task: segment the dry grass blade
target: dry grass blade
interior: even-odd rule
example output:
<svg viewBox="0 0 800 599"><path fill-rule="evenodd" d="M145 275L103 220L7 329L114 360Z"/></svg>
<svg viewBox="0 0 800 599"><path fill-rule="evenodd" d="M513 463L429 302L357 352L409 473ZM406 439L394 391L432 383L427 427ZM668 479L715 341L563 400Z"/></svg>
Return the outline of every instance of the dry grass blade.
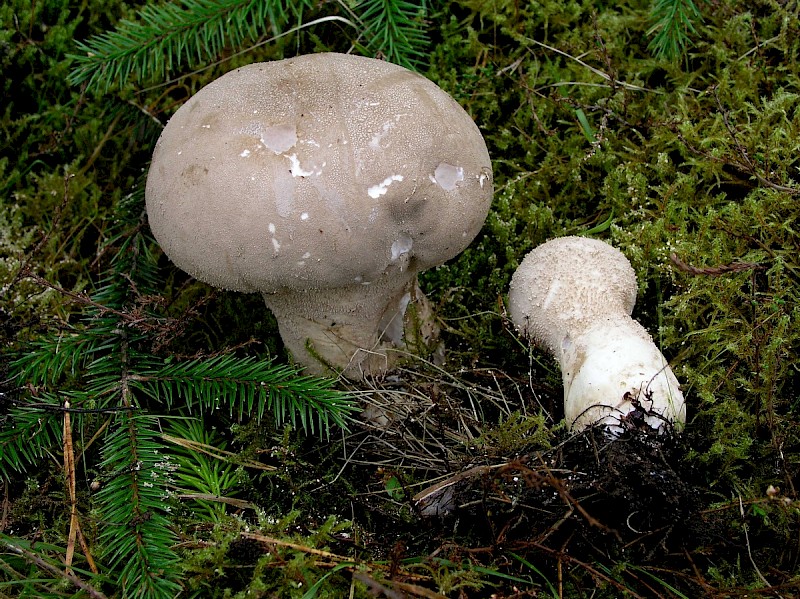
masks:
<svg viewBox="0 0 800 599"><path fill-rule="evenodd" d="M72 437L71 420L69 410L69 402L65 402L65 407L63 423L63 447L64 467L66 483L70 502L70 524L65 559L65 574L72 574L71 564L73 559L78 526L77 513L77 502L75 488L75 478L74 457L72 441Z"/></svg>
<svg viewBox="0 0 800 599"><path fill-rule="evenodd" d="M218 448L211 445L188 439L173 436L166 434L160 436L164 440L179 446L190 451L195 452L202 453L216 459L237 464L245 467L268 471L273 471L277 469L273 466L266 465L255 461L242 459L235 453Z"/></svg>
<svg viewBox="0 0 800 599"><path fill-rule="evenodd" d="M631 84L615 79L603 71L592 66L584 61L557 48L534 39L526 37L523 37L524 40L556 53L577 63L608 82L613 85L622 87L629 90L647 92L663 95L664 91L651 89Z"/></svg>
<svg viewBox="0 0 800 599"><path fill-rule="evenodd" d="M415 358L422 363L419 369L398 369L398 376L383 381L371 380L372 389L360 396L365 407L362 417L368 440L361 448L362 455L386 456L386 461L381 460L368 463L403 467L404 463L417 468L425 467L440 473L452 473L454 463L459 464L466 458L465 450L481 433L486 421L486 411L491 410L506 415L521 407L519 398L509 399L497 381L495 373L464 373L463 377L457 376L431 363ZM466 374L490 377L495 388L469 382Z"/></svg>
<svg viewBox="0 0 800 599"><path fill-rule="evenodd" d="M74 448L72 440L72 430L69 401L64 403L63 441L64 470L70 505L70 523L65 558L65 574L71 575L76 541L80 543L83 553L92 572L96 575L99 571L93 559L81 530L78 515Z"/></svg>
<svg viewBox="0 0 800 599"><path fill-rule="evenodd" d="M406 599L409 597L421 597L425 599L446 599L446 596L418 585L397 581L386 582L382 583L372 578L366 572L358 571L353 574L353 577L365 584L371 593L374 593L376 597L383 595L389 599Z"/></svg>
<svg viewBox="0 0 800 599"><path fill-rule="evenodd" d="M360 496L387 497L387 488L392 501L407 501L409 507L421 516L434 516L450 513L467 490L479 487L490 473L505 466L511 457L486 448L486 432L501 423L525 422L533 401L529 395L526 386L501 372L490 369L464 370L455 374L418 357L408 356L409 367L397 369L395 376L365 381L372 388L356 392L365 408L361 415L362 424L344 439L345 468L365 468L372 471L372 482ZM390 491L401 488L403 493Z"/></svg>
<svg viewBox="0 0 800 599"><path fill-rule="evenodd" d="M251 509L255 510L259 509L257 505L247 501L235 498L216 495L205 493L182 493L175 496L180 499L185 499L203 501L207 501L227 504L239 509Z"/></svg>
<svg viewBox="0 0 800 599"><path fill-rule="evenodd" d="M306 554L313 555L337 562L352 562L352 558L335 554L331 552L314 548L280 539L254 533L241 532L241 536L262 543L269 545L289 548Z"/></svg>

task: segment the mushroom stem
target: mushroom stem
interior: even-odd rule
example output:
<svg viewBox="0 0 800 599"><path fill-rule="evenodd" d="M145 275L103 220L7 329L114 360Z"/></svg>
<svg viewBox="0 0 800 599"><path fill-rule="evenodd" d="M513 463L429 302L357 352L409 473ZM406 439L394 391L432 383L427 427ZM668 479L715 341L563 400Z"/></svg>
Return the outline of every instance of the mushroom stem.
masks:
<svg viewBox="0 0 800 599"><path fill-rule="evenodd" d="M416 273L406 272L369 283L328 290L287 290L263 295L266 303L277 319L280 333L286 347L296 362L305 365L309 374L323 375L340 372L351 379L360 379L366 375L383 373L395 363L404 349L413 349L416 355L422 347L431 349L438 337L438 330L429 301L418 287Z"/></svg>
<svg viewBox="0 0 800 599"><path fill-rule="evenodd" d="M573 339L569 335L564 338L560 359L564 389L564 405L565 417L573 429L580 430L593 424L605 425L612 433L621 433L624 427L623 422L631 413L641 418L637 421L630 420L632 425L644 423L655 429L663 428L665 422L683 422L685 418L681 391L677 380L664 357L643 327L630 317L620 315L606 319Z"/></svg>

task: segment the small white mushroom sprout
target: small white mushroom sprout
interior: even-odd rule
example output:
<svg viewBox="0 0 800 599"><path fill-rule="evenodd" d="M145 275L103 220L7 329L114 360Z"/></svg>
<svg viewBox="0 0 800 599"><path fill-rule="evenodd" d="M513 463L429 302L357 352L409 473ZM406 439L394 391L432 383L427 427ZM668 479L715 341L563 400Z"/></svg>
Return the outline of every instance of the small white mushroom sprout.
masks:
<svg viewBox="0 0 800 599"><path fill-rule="evenodd" d="M149 222L157 241L175 264L197 278L215 286L245 292L260 292L277 319L282 339L296 362L307 366L308 373L325 374L331 368L353 378L384 371L391 365L397 349L408 350L429 342L437 330L429 305L417 285L417 272L442 264L464 250L483 226L493 194L491 163L481 132L466 112L446 93L428 79L396 65L368 58L323 52L270 63L253 64L231 71L197 92L171 118L158 141L147 180L146 199Z"/></svg>
<svg viewBox="0 0 800 599"><path fill-rule="evenodd" d="M574 431L595 424L602 424L616 435L638 419L659 430L664 429L666 423L681 424L685 422L685 404L678 382L666 360L644 328L631 317L637 294L637 281L630 263L620 251L601 241L582 237L566 237L552 240L536 248L526 256L512 278L509 295L509 309L512 320L522 334L548 350L558 361L562 370L565 418Z"/></svg>

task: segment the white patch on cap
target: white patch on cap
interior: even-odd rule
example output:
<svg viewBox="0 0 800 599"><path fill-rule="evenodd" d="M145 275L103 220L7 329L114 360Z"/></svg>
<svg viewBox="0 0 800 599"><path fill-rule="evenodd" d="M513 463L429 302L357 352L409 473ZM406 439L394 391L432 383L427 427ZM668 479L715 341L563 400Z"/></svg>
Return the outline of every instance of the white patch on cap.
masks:
<svg viewBox="0 0 800 599"><path fill-rule="evenodd" d="M298 158L296 154L286 155L289 160L291 164L290 168L290 172L293 177L307 177L315 174L314 171L308 171L303 169Z"/></svg>
<svg viewBox="0 0 800 599"><path fill-rule="evenodd" d="M450 191L454 189L458 183L464 180L464 174L463 167L459 167L445 163L440 163L436 168L431 179L431 181L437 184L445 190Z"/></svg>
<svg viewBox="0 0 800 599"><path fill-rule="evenodd" d="M562 289L563 285L559 280L554 280L551 285L542 303L541 310L548 310L553 301L557 301L557 298L561 297L562 293Z"/></svg>
<svg viewBox="0 0 800 599"><path fill-rule="evenodd" d="M394 181L401 182L405 178L401 175L392 175L380 183L368 188L367 193L371 198L375 199L387 193L388 188Z"/></svg>
<svg viewBox="0 0 800 599"><path fill-rule="evenodd" d="M271 239L274 250L276 254L278 253L281 245L280 243L274 236L276 232L276 227L274 223L268 223L268 231L272 237Z"/></svg>
<svg viewBox="0 0 800 599"><path fill-rule="evenodd" d="M245 157L245 158L249 156L251 152L247 149L246 149L241 152L240 157Z"/></svg>
<svg viewBox="0 0 800 599"><path fill-rule="evenodd" d="M265 146L277 154L283 153L293 147L297 142L296 126L292 124L281 124L269 127L262 132L260 140Z"/></svg>
<svg viewBox="0 0 800 599"><path fill-rule="evenodd" d="M373 149L381 149L381 142L395 125L397 123L390 121L388 121L383 124L381 131L374 134L369 143L369 147Z"/></svg>
<svg viewBox="0 0 800 599"><path fill-rule="evenodd" d="M303 212L300 216L300 219L304 221L309 219L309 215L307 212Z"/></svg>
<svg viewBox="0 0 800 599"><path fill-rule="evenodd" d="M391 262L395 263L399 262L401 271L405 269L409 262L411 257L411 252L413 245L413 240L410 236L403 234L397 240L392 243L391 250Z"/></svg>
<svg viewBox="0 0 800 599"><path fill-rule="evenodd" d="M488 177L486 174L482 174L478 177L479 183L481 188L483 188L484 184L488 179Z"/></svg>

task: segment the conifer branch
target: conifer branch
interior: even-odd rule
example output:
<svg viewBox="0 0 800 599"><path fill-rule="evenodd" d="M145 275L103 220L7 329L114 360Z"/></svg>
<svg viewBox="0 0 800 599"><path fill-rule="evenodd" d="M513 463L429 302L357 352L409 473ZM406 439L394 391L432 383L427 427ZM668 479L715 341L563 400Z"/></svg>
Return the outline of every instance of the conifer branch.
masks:
<svg viewBox="0 0 800 599"><path fill-rule="evenodd" d="M367 40L367 53L374 55L382 54L388 61L413 69L418 65L428 44L428 40L425 30L424 19L427 13L427 0L363 0L356 6L360 13L360 17L366 28L364 34Z"/></svg>
<svg viewBox="0 0 800 599"><path fill-rule="evenodd" d="M40 460L45 458L49 449L56 447L60 444L62 431L58 418L53 414L43 414L39 411L28 411L13 407L5 417L0 428L0 479L9 480L13 472L23 472Z"/></svg>
<svg viewBox="0 0 800 599"><path fill-rule="evenodd" d="M12 402L0 432L0 476L9 481L15 473L40 463L66 440L61 422L70 421L67 430L93 437L87 445L61 446L66 456L78 456L97 438L102 439L99 490L91 498L92 508L100 514L99 529L104 569L119 581L125 597L171 598L181 591L169 508L170 490L176 488L174 448L164 444L156 414L199 414L223 406L236 419L274 417L277 423L291 422L312 433L328 436L333 425L345 426L355 406L346 395L333 389L333 381L300 375L297 369L228 353L187 361L166 360L150 352L153 336L170 338L171 323L159 315L157 260L152 251L155 244L141 225L143 198L138 194L119 203L117 215L120 232L105 243L113 259L92 296L59 290L84 307L78 322L32 342L10 366L18 387L28 391ZM231 469L219 469L209 460L199 460L207 476L195 479L184 472L184 482L195 487L202 502L233 488L237 478ZM66 459L67 481L72 479L83 460ZM74 524L79 497L72 492L72 520ZM210 514L224 514L224 506L214 506ZM108 432L99 438L98 430L108 427Z"/></svg>
<svg viewBox="0 0 800 599"><path fill-rule="evenodd" d="M226 505L234 505L239 508L256 507L248 502L231 497L237 493L236 487L240 480L239 471L235 468L234 455L225 451L225 442L216 431L209 431L201 419L184 421L180 420L172 421L169 426L169 435L163 435L164 439L174 445L173 452L176 462L175 477L179 487L176 491L178 498L192 500L196 502L208 520L217 521L226 513ZM258 468L263 468L262 464L257 464Z"/></svg>
<svg viewBox="0 0 800 599"><path fill-rule="evenodd" d="M301 20L304 13L317 9L313 0L298 0L290 4L279 0L182 0L179 4L147 5L139 11L136 20L122 20L115 29L76 43L78 52L69 56L75 62L67 81L73 85L85 84L89 89L105 92L114 86L127 82L162 81L179 68L214 62L227 46L235 50L270 34L275 38L294 20ZM354 9L364 29L362 34L366 41L365 52L413 69L421 60L428 43L424 20L427 13L427 0L361 0Z"/></svg>
<svg viewBox="0 0 800 599"><path fill-rule="evenodd" d="M116 29L77 43L80 54L70 55L77 62L68 79L72 85L87 83L88 87L104 92L114 84L132 79L138 82L145 80L161 80L171 71L187 64L208 61L219 55L226 45L238 46L249 40L255 40L264 33L265 23L277 33L285 26L291 16L310 6L308 0L287 3L279 0L182 0L181 4L146 5L140 10L136 21L123 20Z"/></svg>
<svg viewBox="0 0 800 599"><path fill-rule="evenodd" d="M115 474L108 478L96 495L104 525L100 534L104 550L103 554L108 567L118 571L122 588L126 589L126 597L173 598L181 590L176 567L178 556L170 549L176 539L168 518L168 485L173 482L171 476L172 466L168 456L162 454L156 418L130 413L119 415L104 445L102 467Z"/></svg>
<svg viewBox="0 0 800 599"><path fill-rule="evenodd" d="M690 41L689 36L696 32L695 23L702 21L702 15L693 0L655 0L651 12L651 19L654 23L647 33L654 36L649 45L650 50L658 57L671 60L683 54Z"/></svg>
<svg viewBox="0 0 800 599"><path fill-rule="evenodd" d="M230 415L240 420L248 415L260 420L270 411L277 425L289 421L295 427L298 423L308 433L329 436L332 424L346 429L349 415L357 408L346 395L333 389L332 380L303 376L295 368L249 357L241 358L227 353L213 357L165 364L139 356L137 373L130 377L131 385L168 408L175 405L176 400L190 412L209 411L225 406Z"/></svg>

